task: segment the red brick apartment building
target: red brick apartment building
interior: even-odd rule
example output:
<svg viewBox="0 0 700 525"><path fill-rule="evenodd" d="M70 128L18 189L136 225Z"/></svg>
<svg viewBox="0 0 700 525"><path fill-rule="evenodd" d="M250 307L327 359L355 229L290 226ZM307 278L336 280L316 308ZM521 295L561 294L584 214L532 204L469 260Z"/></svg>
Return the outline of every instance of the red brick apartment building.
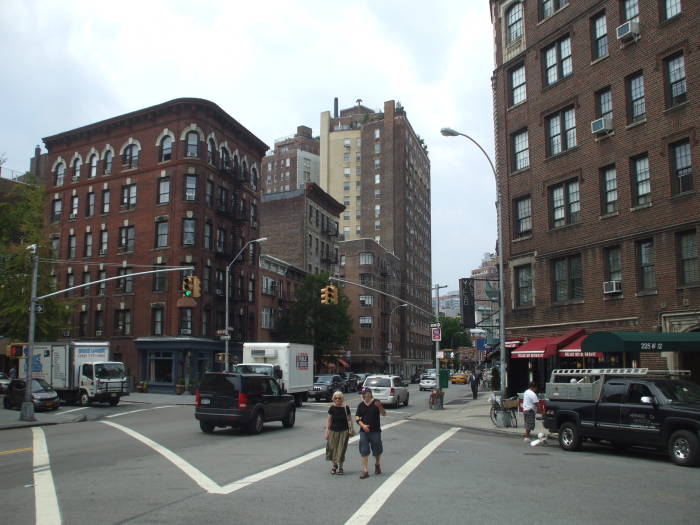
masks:
<svg viewBox="0 0 700 525"><path fill-rule="evenodd" d="M497 64L493 77L497 166L500 195L503 206L507 340L567 335L575 330L621 332L691 332L700 330L700 276L697 245L700 226L700 200L698 196L698 123L700 119L700 32L700 2L689 0L490 0ZM642 365L690 368L700 375L700 352L641 353L634 361ZM511 359L512 371L542 369L543 359Z"/></svg>
<svg viewBox="0 0 700 525"><path fill-rule="evenodd" d="M180 377L199 377L205 370L214 368L214 353L224 351L216 332L225 328L225 269L248 240L260 237L258 219L261 163L268 146L213 102L201 99L181 98L45 138L50 172L46 208L49 240L56 262L53 271L57 287L64 288L104 278L130 274L163 266L193 265L201 281L201 298L183 297L181 285L185 273L178 271L112 281L75 291L69 297L77 306L72 326L62 335L72 339L109 339L115 358L126 361L135 380L147 380L151 388L171 389ZM234 354L241 351L241 341L257 339L258 247L253 242L231 267L231 302L230 323Z"/></svg>

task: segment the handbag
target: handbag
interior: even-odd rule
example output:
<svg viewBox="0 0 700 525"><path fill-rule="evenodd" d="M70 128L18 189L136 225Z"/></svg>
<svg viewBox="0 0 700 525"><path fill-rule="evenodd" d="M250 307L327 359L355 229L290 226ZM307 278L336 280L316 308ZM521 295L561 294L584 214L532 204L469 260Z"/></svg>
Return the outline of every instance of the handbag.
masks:
<svg viewBox="0 0 700 525"><path fill-rule="evenodd" d="M355 430L351 415L350 409L346 404L346 411L348 423L348 435L352 437L356 434L356 430Z"/></svg>

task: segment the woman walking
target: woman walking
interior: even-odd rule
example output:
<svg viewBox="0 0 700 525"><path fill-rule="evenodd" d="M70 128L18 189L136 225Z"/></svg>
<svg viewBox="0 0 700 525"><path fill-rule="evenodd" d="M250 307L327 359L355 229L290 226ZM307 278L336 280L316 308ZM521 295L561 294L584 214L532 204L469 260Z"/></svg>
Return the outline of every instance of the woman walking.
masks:
<svg viewBox="0 0 700 525"><path fill-rule="evenodd" d="M326 449L326 460L332 462L331 474L344 475L343 466L348 443L350 429L349 425L350 411L349 407L344 404L344 397L342 392L338 391L333 394L333 404L328 411L328 416L325 427L325 438L327 442Z"/></svg>

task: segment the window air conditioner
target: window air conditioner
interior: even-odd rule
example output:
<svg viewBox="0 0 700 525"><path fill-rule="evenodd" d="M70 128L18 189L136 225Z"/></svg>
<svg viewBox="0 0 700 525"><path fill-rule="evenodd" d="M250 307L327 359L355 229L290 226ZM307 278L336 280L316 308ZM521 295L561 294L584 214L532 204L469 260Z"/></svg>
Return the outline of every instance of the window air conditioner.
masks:
<svg viewBox="0 0 700 525"><path fill-rule="evenodd" d="M194 240L192 239L186 239L183 241L183 245L186 246L193 246L194 244Z"/></svg>
<svg viewBox="0 0 700 525"><path fill-rule="evenodd" d="M96 330L95 332L95 336L98 337L102 336L102 330Z"/></svg>
<svg viewBox="0 0 700 525"><path fill-rule="evenodd" d="M197 157L197 152L191 151L187 151L186 154L186 156L191 158L196 157Z"/></svg>
<svg viewBox="0 0 700 525"><path fill-rule="evenodd" d="M219 296L223 296L224 294L224 290L222 289L216 289L216 295Z"/></svg>
<svg viewBox="0 0 700 525"><path fill-rule="evenodd" d="M167 220L167 215L159 215L154 218L154 222L162 222Z"/></svg>
<svg viewBox="0 0 700 525"><path fill-rule="evenodd" d="M100 248L99 252L100 253L98 254L102 256L107 255L107 248Z"/></svg>
<svg viewBox="0 0 700 525"><path fill-rule="evenodd" d="M71 177L73 182L77 182L79 180L80 176L79 175L75 175Z"/></svg>
<svg viewBox="0 0 700 525"><path fill-rule="evenodd" d="M632 40L638 38L640 33L640 29L639 22L633 21L628 21L623 24L617 27L616 31L617 39L623 41Z"/></svg>
<svg viewBox="0 0 700 525"><path fill-rule="evenodd" d="M192 332L191 329L180 329L181 335L191 335Z"/></svg>
<svg viewBox="0 0 700 525"><path fill-rule="evenodd" d="M195 193L191 192L186 192L185 196L185 200L190 201L194 201L195 199Z"/></svg>
<svg viewBox="0 0 700 525"><path fill-rule="evenodd" d="M69 220L76 220L77 218L77 213L71 213L69 216Z"/></svg>
<svg viewBox="0 0 700 525"><path fill-rule="evenodd" d="M613 129L613 125L612 118L608 117L604 117L595 120L591 122L591 131L593 134L604 133L610 133Z"/></svg>
<svg viewBox="0 0 700 525"><path fill-rule="evenodd" d="M622 291L621 281L607 281L603 283L603 290L604 294L612 294L621 293Z"/></svg>

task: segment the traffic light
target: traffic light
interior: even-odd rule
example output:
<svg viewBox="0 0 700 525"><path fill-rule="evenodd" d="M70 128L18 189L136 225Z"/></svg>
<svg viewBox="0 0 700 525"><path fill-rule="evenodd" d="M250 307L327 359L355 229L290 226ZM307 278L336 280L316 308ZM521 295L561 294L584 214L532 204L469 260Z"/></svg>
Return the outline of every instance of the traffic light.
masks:
<svg viewBox="0 0 700 525"><path fill-rule="evenodd" d="M182 284L182 289L183 295L187 297L191 297L194 293L195 281L194 282L195 276L189 275L184 277Z"/></svg>
<svg viewBox="0 0 700 525"><path fill-rule="evenodd" d="M10 346L9 353L9 357L18 358L24 357L24 348L25 344L11 344Z"/></svg>
<svg viewBox="0 0 700 525"><path fill-rule="evenodd" d="M329 292L330 286L326 286L321 289L321 303L324 304L329 304L329 297L330 293Z"/></svg>
<svg viewBox="0 0 700 525"><path fill-rule="evenodd" d="M338 289L335 285L330 285L327 287L328 291L328 304L338 304Z"/></svg>
<svg viewBox="0 0 700 525"><path fill-rule="evenodd" d="M196 298L201 296L201 283L200 279L196 276L193 276L194 283L193 288L193 292L192 296Z"/></svg>

